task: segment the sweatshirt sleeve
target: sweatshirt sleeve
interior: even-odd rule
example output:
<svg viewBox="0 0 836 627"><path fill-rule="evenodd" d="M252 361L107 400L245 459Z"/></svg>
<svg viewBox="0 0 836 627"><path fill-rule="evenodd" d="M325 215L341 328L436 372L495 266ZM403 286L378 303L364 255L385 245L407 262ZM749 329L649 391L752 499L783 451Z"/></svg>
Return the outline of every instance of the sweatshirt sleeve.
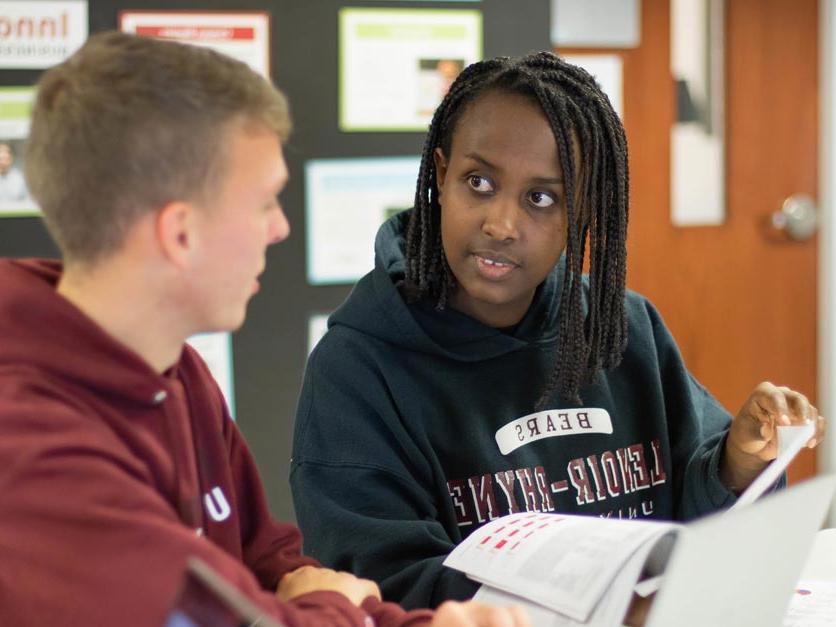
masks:
<svg viewBox="0 0 836 627"><path fill-rule="evenodd" d="M296 526L276 521L270 514L254 460L240 433L230 419L227 423L229 427L230 457L235 473L236 493L245 503L241 513L243 535L242 540L244 560L256 576L264 589L275 590L282 576L304 565L320 566L319 561L301 554L302 536ZM432 620L432 612L428 610L405 611L397 604L380 602L371 598L361 606L378 627L416 627L427 624ZM322 603L319 593L313 593L293 602L304 607L315 607L317 602ZM340 594L326 593L325 597L326 605L345 603L345 599ZM333 620L338 621L339 617L335 616Z"/></svg>
<svg viewBox="0 0 836 627"><path fill-rule="evenodd" d="M304 595L288 603L280 603L272 593L264 591L246 565L182 523L168 501L161 494L146 466L102 423L64 402L44 401L43 396L36 402L5 398L0 415L0 553L0 624L82 624L156 626L161 625L177 593L188 557L197 556L271 616L289 627L329 625L366 627L367 613L336 592L320 592Z"/></svg>
<svg viewBox="0 0 836 627"><path fill-rule="evenodd" d="M302 537L298 529L293 525L277 521L271 515L254 459L242 436L232 420L225 414L224 419L225 438L228 444L230 464L236 497L238 501L238 515L241 522L241 543L244 562L256 576L262 587L274 591L283 575L304 565L318 565L318 561L301 555Z"/></svg>
<svg viewBox="0 0 836 627"><path fill-rule="evenodd" d="M470 598L479 586L460 573L441 564L461 538L451 538L446 529L457 527L454 520L443 522L449 513L433 497L433 476L441 476L421 452L417 434L411 433L385 390L385 381L358 359L352 368L340 367L323 358L319 348L309 361L298 409L290 480L298 522L305 536L304 551L329 566L378 581L384 597L399 601L405 608L434 607L449 599L460 600ZM342 346L330 351L345 356Z"/></svg>

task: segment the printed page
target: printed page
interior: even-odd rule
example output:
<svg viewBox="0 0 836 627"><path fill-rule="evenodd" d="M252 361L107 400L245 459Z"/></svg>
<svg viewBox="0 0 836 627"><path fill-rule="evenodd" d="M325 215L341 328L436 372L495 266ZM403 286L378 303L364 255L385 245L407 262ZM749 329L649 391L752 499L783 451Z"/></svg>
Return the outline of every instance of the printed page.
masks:
<svg viewBox="0 0 836 627"><path fill-rule="evenodd" d="M450 554L444 563L449 567L465 572L471 578L504 591L524 597L576 620L585 622L616 576L641 545L654 541L677 526L670 523L537 513L525 513L502 517L476 530Z"/></svg>
<svg viewBox="0 0 836 627"><path fill-rule="evenodd" d="M517 605L524 608L533 627L620 627L632 597L632 588L642 569L648 554L653 547L653 543L648 543L637 550L616 576L586 622L577 621L567 616L521 597L484 585L477 592L473 599L501 606Z"/></svg>
<svg viewBox="0 0 836 627"><path fill-rule="evenodd" d="M833 627L836 623L836 581L825 581L803 580L798 583L790 602L786 616L783 623L783 627Z"/></svg>
<svg viewBox="0 0 836 627"><path fill-rule="evenodd" d="M740 495L738 499L727 511L731 511L750 504L756 500L777 481L793 459L815 433L815 425L812 423L798 426L778 426L778 456L761 473L751 485ZM659 575L643 581L636 585L635 592L641 596L645 597L658 591L661 586L664 575Z"/></svg>

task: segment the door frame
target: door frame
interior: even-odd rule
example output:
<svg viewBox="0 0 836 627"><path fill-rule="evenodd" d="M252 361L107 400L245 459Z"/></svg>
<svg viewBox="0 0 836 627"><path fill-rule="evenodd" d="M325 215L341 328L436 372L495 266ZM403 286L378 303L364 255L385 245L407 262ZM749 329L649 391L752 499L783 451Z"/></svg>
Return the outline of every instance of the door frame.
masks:
<svg viewBox="0 0 836 627"><path fill-rule="evenodd" d="M830 433L818 452L818 472L836 472L836 431L833 427L833 422L836 417L836 391L833 386L836 381L836 259L833 254L836 247L836 220L833 215L836 204L836 74L836 8L831 0L819 0L819 35L820 75L819 79L820 101L819 188L818 279L818 404L820 412L830 420ZM831 507L828 526L836 526L836 502Z"/></svg>

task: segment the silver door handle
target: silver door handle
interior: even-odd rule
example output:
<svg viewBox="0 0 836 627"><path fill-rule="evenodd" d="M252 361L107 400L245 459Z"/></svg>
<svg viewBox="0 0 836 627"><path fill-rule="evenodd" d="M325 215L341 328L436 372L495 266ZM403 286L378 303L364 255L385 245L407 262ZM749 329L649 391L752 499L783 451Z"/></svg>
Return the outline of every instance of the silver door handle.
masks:
<svg viewBox="0 0 836 627"><path fill-rule="evenodd" d="M773 227L785 233L788 238L797 241L803 241L809 239L816 232L818 221L817 208L812 198L803 194L796 194L786 198L780 210L774 212L771 217L771 222Z"/></svg>

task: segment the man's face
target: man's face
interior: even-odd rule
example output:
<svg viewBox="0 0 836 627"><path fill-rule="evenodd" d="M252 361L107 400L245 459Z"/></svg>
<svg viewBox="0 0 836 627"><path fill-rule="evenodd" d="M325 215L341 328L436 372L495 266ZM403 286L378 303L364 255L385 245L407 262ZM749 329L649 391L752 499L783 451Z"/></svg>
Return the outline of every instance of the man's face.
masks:
<svg viewBox="0 0 836 627"><path fill-rule="evenodd" d="M226 161L218 194L196 212L196 257L192 266L190 284L196 306L196 326L202 331L235 330L244 322L247 303L259 289L258 276L264 271L266 247L285 239L289 234L289 225L277 197L287 182L288 174L278 137L265 126L253 124L236 124L230 129L226 146Z"/></svg>

